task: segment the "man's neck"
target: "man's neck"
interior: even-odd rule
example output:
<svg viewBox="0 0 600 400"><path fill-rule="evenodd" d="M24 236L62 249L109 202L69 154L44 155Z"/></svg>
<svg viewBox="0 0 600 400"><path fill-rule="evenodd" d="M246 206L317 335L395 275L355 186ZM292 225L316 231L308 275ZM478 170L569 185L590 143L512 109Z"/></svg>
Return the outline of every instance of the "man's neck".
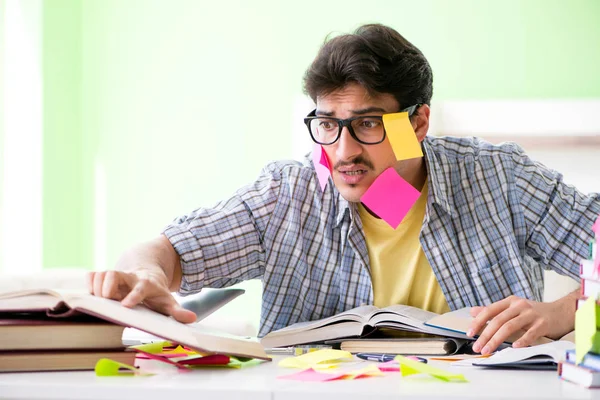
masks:
<svg viewBox="0 0 600 400"><path fill-rule="evenodd" d="M427 170L423 156L418 158L401 161L396 168L396 170L399 174L399 175L416 189L421 191L426 181L427 177Z"/></svg>

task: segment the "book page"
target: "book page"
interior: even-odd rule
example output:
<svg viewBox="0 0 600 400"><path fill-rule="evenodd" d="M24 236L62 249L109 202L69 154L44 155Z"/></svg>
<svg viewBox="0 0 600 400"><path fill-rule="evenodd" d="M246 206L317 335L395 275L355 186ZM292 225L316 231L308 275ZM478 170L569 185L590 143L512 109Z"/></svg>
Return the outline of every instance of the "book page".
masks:
<svg viewBox="0 0 600 400"><path fill-rule="evenodd" d="M375 327L414 331L432 334L442 336L463 339L469 338L463 333L441 329L440 327L428 326L427 321L441 317L437 314L414 307L403 305L393 305L380 310L374 314L369 321L370 325Z"/></svg>
<svg viewBox="0 0 600 400"><path fill-rule="evenodd" d="M225 335L217 335L199 328L181 323L172 318L149 309L141 305L130 308L122 306L120 302L87 294L65 295L67 304L72 308L124 326L136 328L152 334L193 348L202 351L266 359L270 359L266 354L260 343L255 340L251 340Z"/></svg>
<svg viewBox="0 0 600 400"><path fill-rule="evenodd" d="M55 291L51 290L37 289L31 289L29 290L25 290L13 292L0 293L0 312L23 312L46 311L55 307L62 299L61 295Z"/></svg>
<svg viewBox="0 0 600 400"><path fill-rule="evenodd" d="M356 322L362 325L374 311L379 310L374 306L360 306L333 316L313 321L298 322L289 326L270 333L266 336L274 336L290 334L296 332L305 331L315 329L336 323L345 322Z"/></svg>

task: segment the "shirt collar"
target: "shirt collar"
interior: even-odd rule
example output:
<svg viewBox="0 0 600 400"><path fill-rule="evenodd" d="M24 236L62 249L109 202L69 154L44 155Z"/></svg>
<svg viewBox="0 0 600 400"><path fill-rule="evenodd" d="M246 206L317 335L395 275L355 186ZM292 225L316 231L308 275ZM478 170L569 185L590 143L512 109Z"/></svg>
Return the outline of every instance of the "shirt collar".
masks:
<svg viewBox="0 0 600 400"><path fill-rule="evenodd" d="M448 187L449 177L445 176L442 166L443 161L433 148L430 137L426 136L422 143L422 147L428 176L429 188L429 195L432 200L431 203L435 203L442 207L445 212L452 216L455 212L454 202L448 197Z"/></svg>

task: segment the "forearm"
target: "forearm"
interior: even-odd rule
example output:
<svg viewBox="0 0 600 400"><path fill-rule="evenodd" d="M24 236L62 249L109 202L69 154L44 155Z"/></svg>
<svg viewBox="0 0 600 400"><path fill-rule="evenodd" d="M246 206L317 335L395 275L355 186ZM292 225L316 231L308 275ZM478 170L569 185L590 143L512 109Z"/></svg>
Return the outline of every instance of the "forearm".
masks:
<svg viewBox="0 0 600 400"><path fill-rule="evenodd" d="M163 280L172 292L179 290L182 275L180 257L164 234L150 241L139 244L131 248L124 253L116 264L115 269L128 272L143 271Z"/></svg>
<svg viewBox="0 0 600 400"><path fill-rule="evenodd" d="M552 339L557 339L574 330L574 326L576 306L577 301L580 296L580 289L577 289L563 297L551 303L555 306L556 313L555 315L559 316L554 322L556 325L556 329L551 330L556 333Z"/></svg>

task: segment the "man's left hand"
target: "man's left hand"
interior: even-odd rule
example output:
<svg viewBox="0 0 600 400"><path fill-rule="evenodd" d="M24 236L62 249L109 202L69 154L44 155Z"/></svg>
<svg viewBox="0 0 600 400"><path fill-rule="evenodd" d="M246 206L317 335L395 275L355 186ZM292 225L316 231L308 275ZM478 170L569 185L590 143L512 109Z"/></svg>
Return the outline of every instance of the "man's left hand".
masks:
<svg viewBox="0 0 600 400"><path fill-rule="evenodd" d="M511 296L485 307L472 307L471 314L474 318L467 333L468 336L474 336L478 331L482 333L473 345L473 350L482 354L490 354L510 336L520 331L524 333L513 344L514 348L530 346L538 339L544 336L554 339L559 338L574 329L574 322L575 303L579 295L579 289L564 297L551 303L536 302L515 296Z"/></svg>

